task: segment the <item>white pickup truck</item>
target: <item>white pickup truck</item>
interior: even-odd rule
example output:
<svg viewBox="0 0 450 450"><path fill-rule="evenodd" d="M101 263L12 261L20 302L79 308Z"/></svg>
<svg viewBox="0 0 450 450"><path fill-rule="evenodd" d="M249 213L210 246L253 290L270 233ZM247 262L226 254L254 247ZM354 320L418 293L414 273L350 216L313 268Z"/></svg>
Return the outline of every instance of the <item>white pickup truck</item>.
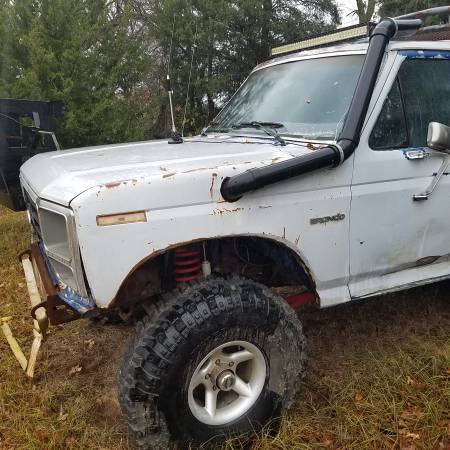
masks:
<svg viewBox="0 0 450 450"><path fill-rule="evenodd" d="M22 255L38 330L44 332L48 322L55 324L112 310L138 321L137 332L125 355L118 378L120 403L126 420L142 448L166 448L168 439L185 442L214 441L214 436L239 435L258 428L293 403L298 377L303 371L305 339L291 302L279 296L275 287L289 287L313 298L321 308L450 277L450 207L450 179L448 171L450 144L450 24L422 27L420 17L449 18L450 7L442 7L380 22L367 33L367 26L350 27L326 36L275 49L273 58L258 66L202 135L183 139L86 148L37 155L22 166L21 180L35 239L30 250Z"/></svg>

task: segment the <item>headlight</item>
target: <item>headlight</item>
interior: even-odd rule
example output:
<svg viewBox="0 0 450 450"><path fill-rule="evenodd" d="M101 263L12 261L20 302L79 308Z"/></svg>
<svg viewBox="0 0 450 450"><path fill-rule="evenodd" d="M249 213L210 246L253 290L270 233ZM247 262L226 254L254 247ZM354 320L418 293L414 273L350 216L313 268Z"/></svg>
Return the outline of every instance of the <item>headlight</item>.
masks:
<svg viewBox="0 0 450 450"><path fill-rule="evenodd" d="M69 208L41 199L34 193L25 180L21 178L23 193L35 241L40 241L43 247L47 261L63 289L67 287L84 299L89 298L83 270L79 245L77 237L75 220L73 211Z"/></svg>
<svg viewBox="0 0 450 450"><path fill-rule="evenodd" d="M68 265L70 265L72 261L67 228L67 221L65 216L42 208L39 211L42 236L47 254L50 257Z"/></svg>
<svg viewBox="0 0 450 450"><path fill-rule="evenodd" d="M86 296L86 292L82 272L78 245L74 230L75 228L73 216L71 210L62 207L52 206L47 208L42 201L38 209L40 229L46 255L50 264L58 279L64 284L82 296Z"/></svg>

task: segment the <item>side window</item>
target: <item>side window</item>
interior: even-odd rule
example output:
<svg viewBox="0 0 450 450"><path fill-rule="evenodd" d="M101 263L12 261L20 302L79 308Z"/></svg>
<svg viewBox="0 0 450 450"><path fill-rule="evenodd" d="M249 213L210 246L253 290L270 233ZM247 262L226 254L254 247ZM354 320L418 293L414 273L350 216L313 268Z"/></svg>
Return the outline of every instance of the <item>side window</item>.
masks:
<svg viewBox="0 0 450 450"><path fill-rule="evenodd" d="M403 63L399 71L397 79L388 96L369 139L369 144L373 150L384 150L405 147L421 147L426 146L426 141L428 125L431 121L437 121L450 126L450 59L407 59Z"/></svg>
<svg viewBox="0 0 450 450"><path fill-rule="evenodd" d="M379 150L391 149L405 147L408 145L408 137L399 83L397 78L387 97L377 121L369 139L369 144L372 149Z"/></svg>
<svg viewBox="0 0 450 450"><path fill-rule="evenodd" d="M431 121L441 122L446 125L450 125L450 60L446 59L409 59L404 62L399 72L399 79L404 101L407 124L409 135L409 143L411 147L417 147L426 146L426 142L428 126Z"/></svg>

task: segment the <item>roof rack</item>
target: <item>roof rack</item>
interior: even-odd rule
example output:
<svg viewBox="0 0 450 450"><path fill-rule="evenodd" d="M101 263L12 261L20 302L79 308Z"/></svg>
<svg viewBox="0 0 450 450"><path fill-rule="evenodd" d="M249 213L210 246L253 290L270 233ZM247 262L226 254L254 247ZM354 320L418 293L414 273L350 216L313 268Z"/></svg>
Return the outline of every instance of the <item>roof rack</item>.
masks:
<svg viewBox="0 0 450 450"><path fill-rule="evenodd" d="M312 38L281 46L271 49L271 55L272 57L324 46L337 43L342 43L348 41L352 41L358 38L368 37L371 31L376 24L370 21L369 23L356 25L343 28L332 32L319 35ZM435 27L423 27L411 35L403 36L400 34L396 39L405 40L441 40L450 38L449 30L445 26L439 30ZM421 19L428 17L437 16L445 20L450 24L450 6L441 6L406 14L393 18L396 20Z"/></svg>
<svg viewBox="0 0 450 450"><path fill-rule="evenodd" d="M426 17L437 16L444 18L450 23L450 6L439 6L441 7L436 7L410 13L395 17L394 19L398 20L413 19L422 19Z"/></svg>

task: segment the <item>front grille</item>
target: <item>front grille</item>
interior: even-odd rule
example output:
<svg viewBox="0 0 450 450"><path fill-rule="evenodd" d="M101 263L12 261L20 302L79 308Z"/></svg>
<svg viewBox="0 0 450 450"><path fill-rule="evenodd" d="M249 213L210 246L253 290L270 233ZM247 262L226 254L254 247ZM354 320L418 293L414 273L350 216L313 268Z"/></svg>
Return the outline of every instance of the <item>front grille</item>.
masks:
<svg viewBox="0 0 450 450"><path fill-rule="evenodd" d="M26 190L23 191L26 207L29 213L30 218L30 222L33 230L36 233L38 240L42 240L41 230L39 220L38 212L36 204L33 202Z"/></svg>

